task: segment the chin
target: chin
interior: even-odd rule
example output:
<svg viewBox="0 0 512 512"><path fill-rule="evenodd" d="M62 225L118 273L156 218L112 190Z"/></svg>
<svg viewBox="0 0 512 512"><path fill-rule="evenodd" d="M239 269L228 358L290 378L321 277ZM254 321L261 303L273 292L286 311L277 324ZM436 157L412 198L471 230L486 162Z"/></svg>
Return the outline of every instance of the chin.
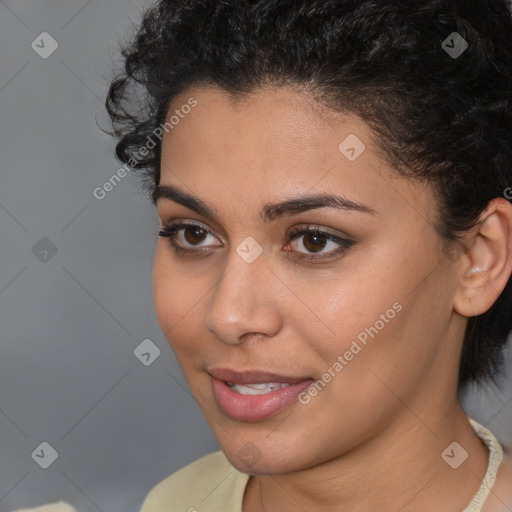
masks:
<svg viewBox="0 0 512 512"><path fill-rule="evenodd" d="M223 452L229 461L235 468L241 472L255 476L276 475L294 472L313 466L317 463L305 453L303 449L297 448L300 446L304 447L303 443L286 444L282 443L277 447L271 443L264 444L256 441L252 442L248 438L245 443L239 443L226 445L219 443Z"/></svg>
<svg viewBox="0 0 512 512"><path fill-rule="evenodd" d="M258 461L252 464L244 463L234 454L229 456L225 454L230 462L238 471L255 476L279 475L294 472L304 468L296 466L296 465L289 461L282 460L276 460L271 457L263 457Z"/></svg>

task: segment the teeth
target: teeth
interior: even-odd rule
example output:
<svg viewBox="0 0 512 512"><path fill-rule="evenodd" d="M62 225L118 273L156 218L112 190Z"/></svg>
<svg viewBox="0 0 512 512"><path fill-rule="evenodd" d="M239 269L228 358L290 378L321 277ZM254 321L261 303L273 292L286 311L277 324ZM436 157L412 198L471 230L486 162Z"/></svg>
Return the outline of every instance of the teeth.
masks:
<svg viewBox="0 0 512 512"><path fill-rule="evenodd" d="M232 390L240 394L247 395L255 395L266 394L271 392L277 389L281 389L289 386L291 384L281 383L257 383L244 385L228 383L228 384Z"/></svg>
<svg viewBox="0 0 512 512"><path fill-rule="evenodd" d="M264 383L258 384L254 383L256 384L248 384L244 386L257 390L262 390L272 385L271 383Z"/></svg>

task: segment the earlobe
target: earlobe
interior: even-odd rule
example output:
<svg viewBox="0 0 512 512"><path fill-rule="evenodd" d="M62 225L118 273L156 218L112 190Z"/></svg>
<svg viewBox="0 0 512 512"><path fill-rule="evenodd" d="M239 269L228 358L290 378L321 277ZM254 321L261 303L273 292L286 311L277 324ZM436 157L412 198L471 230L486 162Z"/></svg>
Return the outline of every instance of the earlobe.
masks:
<svg viewBox="0 0 512 512"><path fill-rule="evenodd" d="M495 302L509 281L512 271L512 205L502 198L496 198L491 201L478 220L478 230L472 234L470 245L460 263L463 267L458 290L454 299L454 309L460 314L467 317L477 316L486 312Z"/></svg>

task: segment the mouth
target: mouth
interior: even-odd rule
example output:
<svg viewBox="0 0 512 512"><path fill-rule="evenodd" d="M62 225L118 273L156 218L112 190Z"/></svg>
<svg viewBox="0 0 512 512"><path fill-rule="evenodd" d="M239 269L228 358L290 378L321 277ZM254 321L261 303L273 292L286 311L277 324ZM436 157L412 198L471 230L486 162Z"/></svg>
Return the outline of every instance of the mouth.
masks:
<svg viewBox="0 0 512 512"><path fill-rule="evenodd" d="M232 370L215 368L209 371L212 382L213 393L218 406L225 415L232 419L240 421L261 421L275 415L296 401L300 393L306 389L314 380L310 377L287 376L269 372L253 371L236 372Z"/></svg>

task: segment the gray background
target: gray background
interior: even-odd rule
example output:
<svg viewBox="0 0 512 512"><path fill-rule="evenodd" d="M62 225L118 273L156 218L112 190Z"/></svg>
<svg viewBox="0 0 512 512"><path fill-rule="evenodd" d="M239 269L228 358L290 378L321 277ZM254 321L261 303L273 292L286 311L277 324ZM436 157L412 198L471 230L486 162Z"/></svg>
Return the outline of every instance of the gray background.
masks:
<svg viewBox="0 0 512 512"><path fill-rule="evenodd" d="M113 66L119 67L117 41L130 35L146 3L139 0L78 0L74 1L6 0L0 3L0 323L1 327L0 394L0 512L64 499L81 511L137 512L149 489L172 472L204 454L216 450L217 445L186 387L181 373L154 316L151 288L151 269L158 225L155 210L142 194L136 176L129 175L100 201L91 194L121 167L113 155L114 142L95 125L110 126L103 105ZM471 392L463 399L468 413L493 431L508 449L512 447L512 381L508 380L505 391ZM144 339L149 339L161 350L160 356L146 367L133 353ZM44 60L30 45L47 31L60 45L54 53ZM58 452L58 458L46 470L39 466L33 453L46 441ZM512 368L512 352L508 348L507 366Z"/></svg>

